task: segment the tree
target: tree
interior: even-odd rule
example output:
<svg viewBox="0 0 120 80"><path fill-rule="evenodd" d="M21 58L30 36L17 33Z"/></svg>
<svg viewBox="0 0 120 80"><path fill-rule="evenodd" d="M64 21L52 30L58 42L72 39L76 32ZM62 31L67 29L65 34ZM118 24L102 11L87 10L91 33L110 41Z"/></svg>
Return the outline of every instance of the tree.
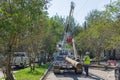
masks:
<svg viewBox="0 0 120 80"><path fill-rule="evenodd" d="M12 75L10 63L12 56L14 50L18 41L18 40L22 40L28 36L29 36L28 32L31 27L36 28L30 25L33 25L38 16L42 14L45 6L46 5L45 1L37 0L10 0L2 3L1 2L0 9L0 15L1 13L0 20L0 29L2 32L2 34L0 34L0 39L3 44L5 48L5 53L7 57L6 58L6 78L4 79L9 80L14 80L13 76Z"/></svg>
<svg viewBox="0 0 120 80"><path fill-rule="evenodd" d="M97 11L97 10L90 12L90 14L86 17L86 21L87 29L80 33L77 37L78 41L79 39L78 43L79 47L80 45L79 50L81 46L81 50L83 48L88 49L88 48L95 51L96 52L96 56L98 61L98 65L99 64L101 52L102 51L106 49L112 49L117 48L120 40L119 39L119 30L120 28L118 27L119 23L117 18L115 17L117 17L117 13L116 13L119 9L119 1L117 2L113 2L112 6L111 4L109 4L106 6L106 10L104 11Z"/></svg>

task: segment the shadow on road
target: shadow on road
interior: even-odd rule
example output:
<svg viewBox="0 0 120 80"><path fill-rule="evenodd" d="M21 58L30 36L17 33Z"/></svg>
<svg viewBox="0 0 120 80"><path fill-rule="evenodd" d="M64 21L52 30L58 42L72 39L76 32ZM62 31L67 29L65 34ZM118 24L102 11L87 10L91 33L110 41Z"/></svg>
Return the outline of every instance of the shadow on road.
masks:
<svg viewBox="0 0 120 80"><path fill-rule="evenodd" d="M72 78L74 80L79 80L81 78L85 78L86 80L90 79L91 80L105 80L101 78L92 74L89 75L91 76L85 77L87 76L83 73L84 74L76 74L73 72L65 72L60 74L55 74L56 77L59 78L63 77L68 78Z"/></svg>

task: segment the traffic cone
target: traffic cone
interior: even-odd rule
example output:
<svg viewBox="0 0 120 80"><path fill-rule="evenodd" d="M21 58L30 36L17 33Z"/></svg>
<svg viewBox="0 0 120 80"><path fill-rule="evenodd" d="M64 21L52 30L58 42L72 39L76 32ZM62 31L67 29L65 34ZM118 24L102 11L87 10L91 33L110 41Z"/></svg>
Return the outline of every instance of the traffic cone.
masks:
<svg viewBox="0 0 120 80"><path fill-rule="evenodd" d="M109 59L107 62L108 65L111 65L111 61Z"/></svg>
<svg viewBox="0 0 120 80"><path fill-rule="evenodd" d="M117 64L116 60L114 60L114 66L118 65Z"/></svg>

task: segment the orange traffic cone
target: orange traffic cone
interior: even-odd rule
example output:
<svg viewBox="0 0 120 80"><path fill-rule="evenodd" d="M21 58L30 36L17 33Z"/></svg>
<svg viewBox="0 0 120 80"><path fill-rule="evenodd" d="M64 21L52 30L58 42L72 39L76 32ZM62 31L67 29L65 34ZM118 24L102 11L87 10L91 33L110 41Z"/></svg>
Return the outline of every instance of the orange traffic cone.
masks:
<svg viewBox="0 0 120 80"><path fill-rule="evenodd" d="M118 65L117 64L116 60L114 60L114 66Z"/></svg>
<svg viewBox="0 0 120 80"><path fill-rule="evenodd" d="M111 65L111 61L109 59L107 62L108 65Z"/></svg>

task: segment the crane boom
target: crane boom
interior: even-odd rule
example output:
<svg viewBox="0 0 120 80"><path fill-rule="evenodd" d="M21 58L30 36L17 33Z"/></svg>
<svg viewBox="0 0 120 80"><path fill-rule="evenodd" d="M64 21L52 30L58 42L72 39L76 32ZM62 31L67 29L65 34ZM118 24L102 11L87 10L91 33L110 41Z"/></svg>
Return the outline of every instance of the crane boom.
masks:
<svg viewBox="0 0 120 80"><path fill-rule="evenodd" d="M68 19L67 20L66 33L67 33L69 28L70 28L71 19L73 15L74 8L75 6L74 7L74 2L71 2L71 7Z"/></svg>
<svg viewBox="0 0 120 80"><path fill-rule="evenodd" d="M74 9L75 5L74 7L74 2L71 2L71 6L70 10L69 15L66 22L67 22L66 25L65 29L64 30L64 35L62 43L62 48L65 49L66 48L66 44L67 36L70 35L70 27L71 19L73 16Z"/></svg>

